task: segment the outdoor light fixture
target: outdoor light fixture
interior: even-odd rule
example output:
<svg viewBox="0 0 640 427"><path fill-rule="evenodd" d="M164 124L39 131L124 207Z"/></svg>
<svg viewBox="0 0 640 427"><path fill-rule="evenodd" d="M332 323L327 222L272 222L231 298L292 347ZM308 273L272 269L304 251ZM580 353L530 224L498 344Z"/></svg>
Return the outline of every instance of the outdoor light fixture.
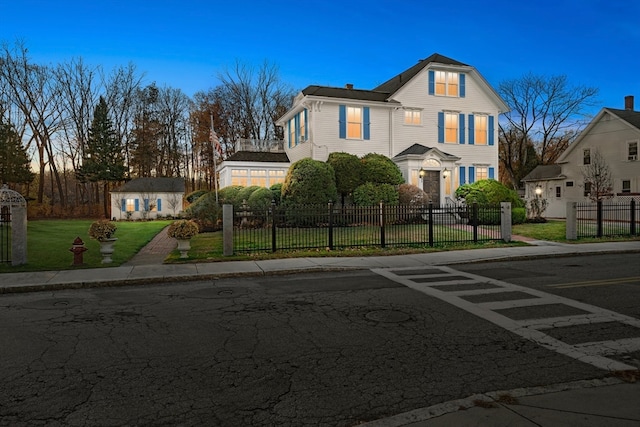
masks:
<svg viewBox="0 0 640 427"><path fill-rule="evenodd" d="M540 185L536 185L535 192L537 196L540 196L542 193L542 187Z"/></svg>
<svg viewBox="0 0 640 427"><path fill-rule="evenodd" d="M419 171L419 174L420 178L423 178L426 172L422 167L421 167Z"/></svg>
<svg viewBox="0 0 640 427"><path fill-rule="evenodd" d="M446 167L443 171L443 178L447 178L449 176L450 172Z"/></svg>

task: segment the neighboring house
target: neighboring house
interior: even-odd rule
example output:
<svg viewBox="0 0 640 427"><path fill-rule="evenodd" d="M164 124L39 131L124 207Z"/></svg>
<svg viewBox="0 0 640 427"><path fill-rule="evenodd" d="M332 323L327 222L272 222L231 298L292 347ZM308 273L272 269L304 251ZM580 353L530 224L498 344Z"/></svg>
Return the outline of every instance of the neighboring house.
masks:
<svg viewBox="0 0 640 427"><path fill-rule="evenodd" d="M124 219L150 219L167 216L177 216L182 210L185 191L185 178L149 177L132 179L119 188L111 191L111 217L117 220Z"/></svg>
<svg viewBox="0 0 640 427"><path fill-rule="evenodd" d="M434 54L371 90L354 89L350 83L344 88L309 86L295 97L293 107L276 122L285 132L285 152L292 163L305 157L325 161L331 152L347 152L360 157L369 153L378 153L393 159L402 172L406 182L422 187L435 203L445 203L452 198L458 186L478 180L498 177L498 116L508 110L507 105L475 68L438 54Z"/></svg>
<svg viewBox="0 0 640 427"><path fill-rule="evenodd" d="M549 217L566 218L566 202L588 202L592 184L584 179L583 172L589 165L596 150L600 153L611 175L611 201L618 202L628 201L633 198L640 203L640 162L638 149L640 144L640 112L634 110L634 101L632 96L626 96L624 109L603 108L560 157L555 165L539 166L524 178L525 188L525 199L537 198L536 189L539 188L539 196L547 200L548 204L544 216Z"/></svg>

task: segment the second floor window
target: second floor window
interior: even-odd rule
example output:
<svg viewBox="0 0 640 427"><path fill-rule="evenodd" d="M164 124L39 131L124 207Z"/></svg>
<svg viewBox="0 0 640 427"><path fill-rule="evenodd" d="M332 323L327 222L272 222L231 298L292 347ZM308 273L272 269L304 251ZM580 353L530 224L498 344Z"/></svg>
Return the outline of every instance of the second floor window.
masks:
<svg viewBox="0 0 640 427"><path fill-rule="evenodd" d="M592 186L591 182L585 182L584 185L584 194L582 194L586 197L589 197L591 193Z"/></svg>
<svg viewBox="0 0 640 427"><path fill-rule="evenodd" d="M458 113L444 113L445 123L445 138L444 143L458 143L458 120L459 116Z"/></svg>
<svg viewBox="0 0 640 427"><path fill-rule="evenodd" d="M628 160L630 161L634 161L638 160L638 143L639 142L635 141L633 142L629 142L628 145Z"/></svg>
<svg viewBox="0 0 640 427"><path fill-rule="evenodd" d="M474 115L474 143L477 145L486 145L488 142L488 116L484 115Z"/></svg>
<svg viewBox="0 0 640 427"><path fill-rule="evenodd" d="M631 191L631 181L629 180L623 180L622 183L622 193L630 193Z"/></svg>
<svg viewBox="0 0 640 427"><path fill-rule="evenodd" d="M421 123L421 111L419 110L405 110L405 114L404 123L410 125L420 125Z"/></svg>
<svg viewBox="0 0 640 427"><path fill-rule="evenodd" d="M361 139L362 135L362 109L359 107L347 107L347 138L352 139Z"/></svg>
<svg viewBox="0 0 640 427"><path fill-rule="evenodd" d="M583 152L583 163L584 165L588 165L591 164L591 154L590 149L584 149Z"/></svg>

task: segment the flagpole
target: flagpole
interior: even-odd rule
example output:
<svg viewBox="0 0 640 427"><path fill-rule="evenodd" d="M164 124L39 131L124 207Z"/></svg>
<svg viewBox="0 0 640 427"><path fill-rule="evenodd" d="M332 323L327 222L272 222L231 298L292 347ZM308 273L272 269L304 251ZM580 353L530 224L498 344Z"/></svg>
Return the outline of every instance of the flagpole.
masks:
<svg viewBox="0 0 640 427"><path fill-rule="evenodd" d="M217 151L214 140L215 134L213 123L213 114L210 115L211 127L211 140L213 151L213 161L214 171L213 175L214 183L214 187L216 203L217 204L219 203L218 194L217 176L217 172L216 157Z"/></svg>

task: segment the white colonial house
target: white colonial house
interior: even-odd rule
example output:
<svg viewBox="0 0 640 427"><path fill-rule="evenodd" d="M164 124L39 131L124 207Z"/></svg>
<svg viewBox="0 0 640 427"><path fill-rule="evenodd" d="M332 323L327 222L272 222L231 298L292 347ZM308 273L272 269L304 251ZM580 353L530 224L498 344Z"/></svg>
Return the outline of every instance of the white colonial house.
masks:
<svg viewBox="0 0 640 427"><path fill-rule="evenodd" d="M420 186L431 196L432 201L443 204L452 199L458 186L478 180L498 177L498 116L508 110L507 105L474 67L438 54L434 54L371 90L356 89L349 83L343 88L319 86L308 86L295 97L292 108L276 122L285 132L284 150L287 162L294 162L304 158L326 161L331 152L345 152L360 156L370 153L378 153L391 158L401 169L406 182ZM229 164L236 159L232 156L220 166L221 187L232 184L253 185L259 182L266 171L287 170L289 163L256 165L249 164ZM261 174L254 177L253 170L257 170Z"/></svg>
<svg viewBox="0 0 640 427"><path fill-rule="evenodd" d="M609 202L624 202L633 199L640 203L640 161L639 156L640 134L640 112L634 110L634 96L626 96L625 101L625 109L603 108L560 157L554 165L539 166L524 178L526 199L541 197L547 200L548 204L543 216L555 218L566 218L566 202L588 202L592 184L584 178L583 171L591 164L595 151L599 152L611 176L612 187Z"/></svg>
<svg viewBox="0 0 640 427"><path fill-rule="evenodd" d="M178 215L182 211L185 191L185 183L184 178L156 177L135 178L127 182L121 187L111 191L111 217L117 220L134 219L153 219L161 217Z"/></svg>

